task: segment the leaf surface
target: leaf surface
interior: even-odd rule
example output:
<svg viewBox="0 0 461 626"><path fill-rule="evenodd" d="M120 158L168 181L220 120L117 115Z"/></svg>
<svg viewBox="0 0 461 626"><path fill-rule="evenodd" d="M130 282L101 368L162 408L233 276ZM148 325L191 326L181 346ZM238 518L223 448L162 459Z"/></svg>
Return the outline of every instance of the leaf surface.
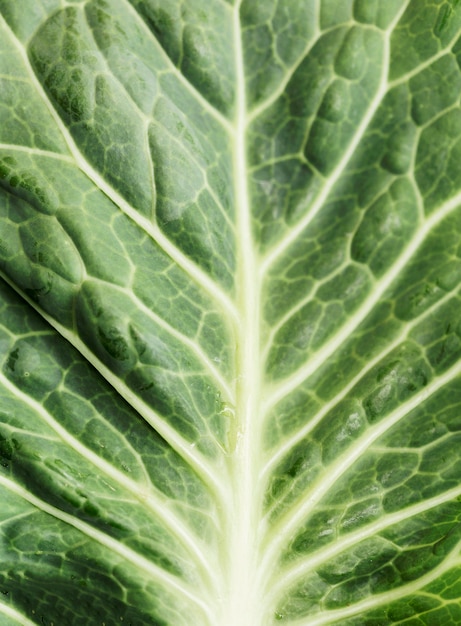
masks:
<svg viewBox="0 0 461 626"><path fill-rule="evenodd" d="M270 626L280 622L294 626L411 626L461 623L461 417L460 235L461 231L461 8L456 0L187 0L0 0L0 621L1 625Z"/></svg>

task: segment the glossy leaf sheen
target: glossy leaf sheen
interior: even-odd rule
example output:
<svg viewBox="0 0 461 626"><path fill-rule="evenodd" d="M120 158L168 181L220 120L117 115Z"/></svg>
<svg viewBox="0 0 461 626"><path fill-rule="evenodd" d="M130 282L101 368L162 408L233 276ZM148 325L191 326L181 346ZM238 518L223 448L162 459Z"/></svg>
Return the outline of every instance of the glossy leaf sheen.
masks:
<svg viewBox="0 0 461 626"><path fill-rule="evenodd" d="M294 626L454 626L461 623L461 289L461 5L447 0L0 0L0 502L0 621L1 625L270 626L280 622Z"/></svg>

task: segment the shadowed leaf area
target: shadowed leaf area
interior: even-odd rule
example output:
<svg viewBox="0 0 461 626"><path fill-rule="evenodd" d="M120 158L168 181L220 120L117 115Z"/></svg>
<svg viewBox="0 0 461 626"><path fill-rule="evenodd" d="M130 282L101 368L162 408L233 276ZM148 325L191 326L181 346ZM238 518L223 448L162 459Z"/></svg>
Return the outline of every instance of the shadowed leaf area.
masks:
<svg viewBox="0 0 461 626"><path fill-rule="evenodd" d="M0 626L460 626L461 610L461 2L453 0L0 0Z"/></svg>

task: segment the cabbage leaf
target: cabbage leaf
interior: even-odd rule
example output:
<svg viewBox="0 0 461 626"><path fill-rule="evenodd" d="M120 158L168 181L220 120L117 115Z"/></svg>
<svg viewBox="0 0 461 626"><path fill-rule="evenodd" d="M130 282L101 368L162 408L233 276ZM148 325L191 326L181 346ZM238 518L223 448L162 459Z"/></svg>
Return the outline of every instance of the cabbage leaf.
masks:
<svg viewBox="0 0 461 626"><path fill-rule="evenodd" d="M275 626L447 626L461 624L461 7L453 0L0 0L0 623L4 626Z"/></svg>

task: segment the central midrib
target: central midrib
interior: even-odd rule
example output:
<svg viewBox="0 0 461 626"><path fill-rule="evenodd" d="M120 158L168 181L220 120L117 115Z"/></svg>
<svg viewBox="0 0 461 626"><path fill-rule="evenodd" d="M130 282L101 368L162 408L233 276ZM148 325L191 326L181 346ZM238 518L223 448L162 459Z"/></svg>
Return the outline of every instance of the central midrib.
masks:
<svg viewBox="0 0 461 626"><path fill-rule="evenodd" d="M236 80L236 106L233 130L233 168L237 229L237 303L239 318L236 336L237 370L235 423L233 431L234 446L230 461L231 490L227 526L229 536L225 538L226 543L228 571L224 572L225 588L220 626L259 626L261 622L261 592L258 588L258 528L261 517L261 496L258 484L260 425L258 421L261 381L260 365L259 312L260 288L256 255L252 232L251 207L247 176L247 156L246 141L247 119L243 52L240 19L240 0L235 6L233 15Z"/></svg>

